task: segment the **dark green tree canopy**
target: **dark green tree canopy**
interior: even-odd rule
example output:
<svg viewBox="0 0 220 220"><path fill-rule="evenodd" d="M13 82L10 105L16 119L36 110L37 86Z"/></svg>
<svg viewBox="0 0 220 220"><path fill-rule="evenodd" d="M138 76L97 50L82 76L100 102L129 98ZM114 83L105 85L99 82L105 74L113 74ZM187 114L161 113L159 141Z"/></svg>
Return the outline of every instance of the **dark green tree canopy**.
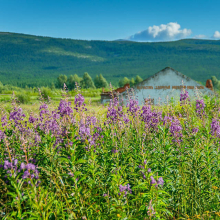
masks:
<svg viewBox="0 0 220 220"><path fill-rule="evenodd" d="M99 77L97 74L94 80L94 85L97 87L95 88L100 88L100 84Z"/></svg>
<svg viewBox="0 0 220 220"><path fill-rule="evenodd" d="M96 88L107 88L108 87L108 83L106 79L101 75L103 74L101 74L98 76L97 74L94 80L94 85L95 83Z"/></svg>
<svg viewBox="0 0 220 220"><path fill-rule="evenodd" d="M126 77L122 78L124 79L119 80L119 87L122 87L126 84L130 84L130 80Z"/></svg>
<svg viewBox="0 0 220 220"><path fill-rule="evenodd" d="M69 90L73 90L75 88L76 82L79 86L82 80L82 78L81 78L76 74L73 75L70 75L67 81L67 86Z"/></svg>
<svg viewBox="0 0 220 220"><path fill-rule="evenodd" d="M130 85L132 88L135 84L135 81L133 77L130 81Z"/></svg>
<svg viewBox="0 0 220 220"><path fill-rule="evenodd" d="M59 77L57 79L57 84L58 88L63 88L65 82L66 85L67 81L67 76L65 75L59 75Z"/></svg>
<svg viewBox="0 0 220 220"><path fill-rule="evenodd" d="M211 78L213 85L214 89L220 90L220 81L214 76L211 77Z"/></svg>
<svg viewBox="0 0 220 220"><path fill-rule="evenodd" d="M142 82L143 80L138 74L135 79L135 84Z"/></svg>
<svg viewBox="0 0 220 220"><path fill-rule="evenodd" d="M102 76L102 75L101 73L99 77L100 83L100 88L105 87L103 88L107 88L108 87L108 83L106 79Z"/></svg>
<svg viewBox="0 0 220 220"><path fill-rule="evenodd" d="M83 78L81 82L81 87L86 89L89 88L96 88L92 79L90 75L89 75L86 71L83 76Z"/></svg>
<svg viewBox="0 0 220 220"><path fill-rule="evenodd" d="M0 82L0 93L2 93L3 89L3 85L1 81Z"/></svg>

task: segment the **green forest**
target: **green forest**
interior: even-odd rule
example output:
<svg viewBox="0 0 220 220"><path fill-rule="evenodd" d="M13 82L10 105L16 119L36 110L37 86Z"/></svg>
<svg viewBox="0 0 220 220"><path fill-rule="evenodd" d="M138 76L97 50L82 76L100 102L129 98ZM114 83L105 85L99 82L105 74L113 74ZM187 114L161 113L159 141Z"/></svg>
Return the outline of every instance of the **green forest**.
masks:
<svg viewBox="0 0 220 220"><path fill-rule="evenodd" d="M138 74L143 80L149 77L164 68L169 66L189 77L204 84L206 80L214 76L220 79L220 41L214 40L206 40L190 39L171 42L143 43L124 41L92 41L65 39L10 33L0 32L0 80L3 85L8 84L21 87L29 87L50 86L57 85L57 78L61 75L65 75L68 77L76 75L82 79L86 71L95 82L96 77L102 75L105 80L115 86L120 86L125 77L129 79L132 84Z"/></svg>

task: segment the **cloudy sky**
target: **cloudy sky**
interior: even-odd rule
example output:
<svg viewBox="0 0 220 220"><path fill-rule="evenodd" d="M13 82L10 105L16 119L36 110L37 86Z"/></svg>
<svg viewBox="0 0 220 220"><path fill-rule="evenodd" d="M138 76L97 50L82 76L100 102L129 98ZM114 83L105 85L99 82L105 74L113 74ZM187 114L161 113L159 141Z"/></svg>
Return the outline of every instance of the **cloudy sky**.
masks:
<svg viewBox="0 0 220 220"><path fill-rule="evenodd" d="M58 0L0 0L0 32L10 32L30 34L42 36L46 36L88 40L109 40L124 39L143 42L146 41L152 42L157 41L168 41L186 38L220 39L220 17L219 12L220 4L220 0L175 0L170 1L162 0L156 0L152 1L144 0Z"/></svg>

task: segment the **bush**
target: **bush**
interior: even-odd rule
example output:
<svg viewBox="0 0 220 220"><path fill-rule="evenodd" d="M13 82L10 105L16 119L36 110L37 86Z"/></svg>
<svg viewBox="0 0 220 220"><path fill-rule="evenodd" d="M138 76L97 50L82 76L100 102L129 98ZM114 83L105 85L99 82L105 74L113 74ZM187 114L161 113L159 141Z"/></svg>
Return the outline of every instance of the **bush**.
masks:
<svg viewBox="0 0 220 220"><path fill-rule="evenodd" d="M25 93L26 94L21 93L16 96L18 101L23 104L26 104L30 102L30 95L29 95Z"/></svg>
<svg viewBox="0 0 220 220"><path fill-rule="evenodd" d="M53 95L53 94L50 88L44 87L43 87L39 90L41 90L41 95L43 99L48 101L50 97L51 98Z"/></svg>

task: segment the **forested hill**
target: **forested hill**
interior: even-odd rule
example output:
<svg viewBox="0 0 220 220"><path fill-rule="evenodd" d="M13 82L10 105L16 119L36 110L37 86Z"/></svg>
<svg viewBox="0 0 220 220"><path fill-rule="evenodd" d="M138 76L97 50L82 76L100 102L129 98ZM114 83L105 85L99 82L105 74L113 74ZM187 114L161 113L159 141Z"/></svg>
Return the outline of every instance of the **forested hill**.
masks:
<svg viewBox="0 0 220 220"><path fill-rule="evenodd" d="M81 77L86 71L94 78L96 74L101 74L110 82L116 84L118 80L125 76L131 78L139 75L145 79L164 68L169 66L197 81L204 82L214 74L218 79L220 76L220 41L212 40L199 40L191 39L172 42L154 43L141 43L125 41L90 41L66 39L54 38L12 33L0 33L0 81L5 84L7 83L20 85L25 82L30 86L46 85L56 81L56 78L61 74L70 75L77 74Z"/></svg>

